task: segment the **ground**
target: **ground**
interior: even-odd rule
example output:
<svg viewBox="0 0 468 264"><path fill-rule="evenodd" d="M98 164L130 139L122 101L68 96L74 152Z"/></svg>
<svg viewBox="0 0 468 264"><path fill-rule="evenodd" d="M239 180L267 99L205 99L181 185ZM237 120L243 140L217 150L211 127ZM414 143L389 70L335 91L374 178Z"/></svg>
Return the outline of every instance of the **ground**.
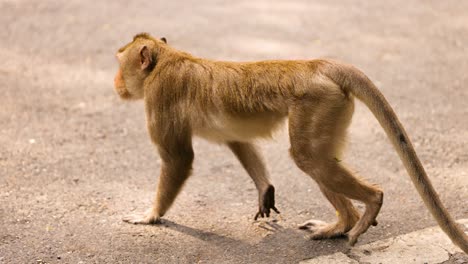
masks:
<svg viewBox="0 0 468 264"><path fill-rule="evenodd" d="M198 56L220 60L301 59L328 57L351 63L362 69L381 89L404 124L427 171L447 208L455 218L468 218L468 86L468 1L363 1L348 0L313 1L301 0L217 1L108 1L74 0L66 1L0 0L0 199L0 263L152 263L291 263L337 252L347 252L346 240L312 241L295 226L311 218L333 221L335 214L312 180L297 169L288 155L289 144L285 127L270 141L260 141L276 191L277 207L282 213L266 220L253 221L257 208L257 195L253 183L226 147L195 139L194 144L196 155L193 175L160 226L135 226L120 221L124 215L145 210L152 203L161 161L147 135L142 102L122 102L113 90L113 76L118 67L113 53L137 33L145 31L168 39L169 44ZM360 237L359 245L436 225L416 192L398 158L375 119L365 107L358 103L350 130L345 162L366 179L381 186L385 192L384 206L378 218L379 224Z"/></svg>

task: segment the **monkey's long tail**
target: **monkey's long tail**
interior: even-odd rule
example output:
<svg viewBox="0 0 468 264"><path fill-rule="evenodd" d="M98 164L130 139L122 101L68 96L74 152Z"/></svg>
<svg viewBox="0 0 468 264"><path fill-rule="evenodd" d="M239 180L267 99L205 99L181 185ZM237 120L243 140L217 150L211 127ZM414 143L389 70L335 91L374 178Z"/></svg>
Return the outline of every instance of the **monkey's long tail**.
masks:
<svg viewBox="0 0 468 264"><path fill-rule="evenodd" d="M346 91L350 92L367 106L376 118L385 131L403 163L413 183L423 200L425 204L442 229L450 238L454 244L461 248L464 252L468 254L468 237L456 223L447 211L433 187L402 125L391 107L382 94L369 78L359 70L351 65L333 63L329 64L325 73L329 77Z"/></svg>

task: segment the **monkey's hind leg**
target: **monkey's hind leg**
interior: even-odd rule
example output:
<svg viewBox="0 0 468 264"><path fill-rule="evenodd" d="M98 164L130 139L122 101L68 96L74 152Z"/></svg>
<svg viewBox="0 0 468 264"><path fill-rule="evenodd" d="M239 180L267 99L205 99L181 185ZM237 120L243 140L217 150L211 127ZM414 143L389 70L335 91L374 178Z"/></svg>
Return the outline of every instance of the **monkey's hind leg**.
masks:
<svg viewBox="0 0 468 264"><path fill-rule="evenodd" d="M364 233L370 226L376 224L375 219L381 207L383 196L382 191L375 187L366 183L355 176L344 167L336 158L339 153L340 144L343 139L352 114L352 101L346 98L330 95L322 97L320 101L306 102L291 107L289 117L289 124L291 147L291 154L298 167L312 177L319 185L322 191L338 212L338 222L333 224L326 224L322 222L313 221L305 224L303 228L311 229L313 233L312 237L317 239L341 236L348 231L349 243L353 246L360 234ZM360 219L356 210L348 199L353 199L361 201L367 206L365 212Z"/></svg>
<svg viewBox="0 0 468 264"><path fill-rule="evenodd" d="M337 213L338 220L334 223L328 223L318 220L311 220L307 221L299 226L299 230L300 229L308 230L311 234L311 239L321 239L342 237L347 232L358 222L359 218L359 214L349 199L344 196L340 194L335 193L329 190L325 187L320 187L321 191L328 200L334 207Z"/></svg>

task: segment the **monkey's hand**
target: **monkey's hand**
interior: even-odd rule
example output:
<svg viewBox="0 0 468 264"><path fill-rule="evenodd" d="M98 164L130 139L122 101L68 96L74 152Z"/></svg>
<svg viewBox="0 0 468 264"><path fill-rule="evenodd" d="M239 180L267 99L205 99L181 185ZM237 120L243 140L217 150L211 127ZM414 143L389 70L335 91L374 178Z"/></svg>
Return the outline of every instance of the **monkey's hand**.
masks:
<svg viewBox="0 0 468 264"><path fill-rule="evenodd" d="M264 216L269 217L270 215L270 210L272 210L279 214L280 213L276 207L275 206L275 201L274 194L275 190L273 186L269 185L267 189L259 193L259 210L255 216L253 220L257 220L259 216L263 218Z"/></svg>
<svg viewBox="0 0 468 264"><path fill-rule="evenodd" d="M149 209L149 210L142 214L134 214L123 217L123 221L128 223L135 224L143 224L147 225L154 224L160 224L161 220L159 216L153 209Z"/></svg>

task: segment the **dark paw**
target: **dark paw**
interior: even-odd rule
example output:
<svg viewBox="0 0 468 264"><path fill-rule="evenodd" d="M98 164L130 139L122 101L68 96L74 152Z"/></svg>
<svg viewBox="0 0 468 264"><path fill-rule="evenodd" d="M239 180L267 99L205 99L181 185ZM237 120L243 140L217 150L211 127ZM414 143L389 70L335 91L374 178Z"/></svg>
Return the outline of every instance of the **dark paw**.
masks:
<svg viewBox="0 0 468 264"><path fill-rule="evenodd" d="M269 217L270 215L270 210L272 210L277 213L280 214L279 210L275 207L275 201L274 194L275 190L273 186L271 184L259 197L259 210L253 219L257 221L258 217Z"/></svg>

